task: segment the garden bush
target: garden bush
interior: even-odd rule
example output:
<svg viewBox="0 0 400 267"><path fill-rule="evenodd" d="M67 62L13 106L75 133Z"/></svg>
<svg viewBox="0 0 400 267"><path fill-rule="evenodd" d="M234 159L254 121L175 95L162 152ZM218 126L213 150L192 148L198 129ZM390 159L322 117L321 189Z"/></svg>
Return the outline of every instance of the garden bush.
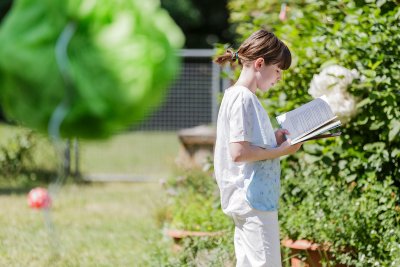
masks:
<svg viewBox="0 0 400 267"><path fill-rule="evenodd" d="M232 221L222 212L219 199L219 192L214 179L211 173L200 170L186 170L180 175L169 179L165 185L165 187L170 197L169 204L164 211L166 213L164 222L167 227L174 229L197 231L206 231L210 232L217 231L229 231L232 227Z"/></svg>
<svg viewBox="0 0 400 267"><path fill-rule="evenodd" d="M218 232L218 236L190 237L184 238L181 243L181 248L178 254L166 253L161 250L156 250L152 253L160 254L155 256L163 259L162 266L231 266L233 257L233 222L221 211L219 196L219 191L211 172L207 171L193 169L182 171L165 182L164 187L170 197L164 208L163 206L157 216L157 220L162 228L169 229L209 232Z"/></svg>
<svg viewBox="0 0 400 267"><path fill-rule="evenodd" d="M32 145L31 138L31 134L25 135L27 136L22 136L18 135L7 143L7 144L0 147L1 154L0 155L0 165L1 175L8 177L14 175L19 174L22 169L24 164L28 161L32 159L31 150Z"/></svg>
<svg viewBox="0 0 400 267"><path fill-rule="evenodd" d="M22 173L27 167L32 165L32 159L33 161L32 153L35 143L32 132L29 132L25 134L19 134L13 137L8 139L7 143L0 145L0 177L4 179L10 179L14 178Z"/></svg>
<svg viewBox="0 0 400 267"><path fill-rule="evenodd" d="M53 146L48 139L34 131L24 128L18 127L11 125L5 124L0 126L2 142L0 144L0 186L7 188L28 188L50 182L57 174L57 159Z"/></svg>
<svg viewBox="0 0 400 267"><path fill-rule="evenodd" d="M337 261L353 266L400 266L400 201L399 197L400 179L400 109L400 53L398 47L400 43L400 7L397 1L345 0L322 1L312 0L295 0L289 2L285 21L279 18L282 1L230 0L228 6L231 14L230 18L237 34L239 43L250 34L261 27L271 30L289 46L293 56L292 66L285 74L282 82L269 92L260 95L271 118L313 99L308 92L313 77L325 67L334 64L356 71L360 75L348 86L347 91L357 102L355 116L341 127L342 134L340 138L308 142L300 152L282 161L282 192L280 215L282 238L307 239L320 243L329 243Z"/></svg>

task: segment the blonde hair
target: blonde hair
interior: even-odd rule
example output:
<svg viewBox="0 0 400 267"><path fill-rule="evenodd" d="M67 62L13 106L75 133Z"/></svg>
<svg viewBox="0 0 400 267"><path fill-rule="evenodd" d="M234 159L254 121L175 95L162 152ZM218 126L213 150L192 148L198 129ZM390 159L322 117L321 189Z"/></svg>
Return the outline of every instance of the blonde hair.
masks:
<svg viewBox="0 0 400 267"><path fill-rule="evenodd" d="M290 51L287 46L272 33L265 30L258 30L249 37L244 41L236 52L231 48L227 49L223 55L216 57L214 61L218 64L223 65L228 62L233 63L237 60L240 65L245 65L250 63L258 58L263 58L266 65L278 64L278 67L283 70L287 70L291 64L291 55Z"/></svg>

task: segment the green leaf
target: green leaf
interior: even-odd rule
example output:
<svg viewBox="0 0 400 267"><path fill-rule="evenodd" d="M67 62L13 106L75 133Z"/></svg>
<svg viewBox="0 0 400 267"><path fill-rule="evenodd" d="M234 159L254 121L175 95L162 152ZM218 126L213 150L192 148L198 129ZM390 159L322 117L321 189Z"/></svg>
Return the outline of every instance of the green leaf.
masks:
<svg viewBox="0 0 400 267"><path fill-rule="evenodd" d="M341 170L345 169L347 167L348 163L348 161L346 160L340 160L338 165Z"/></svg>
<svg viewBox="0 0 400 267"><path fill-rule="evenodd" d="M301 193L301 189L297 187L296 187L291 191L292 195L297 195L300 191Z"/></svg>
<svg viewBox="0 0 400 267"><path fill-rule="evenodd" d="M369 129L372 130L377 130L382 127L385 123L386 122L380 121L382 122L375 121L370 125Z"/></svg>
<svg viewBox="0 0 400 267"><path fill-rule="evenodd" d="M374 78L376 75L376 71L372 70L365 70L361 71L364 72L362 73L369 77Z"/></svg>
<svg viewBox="0 0 400 267"><path fill-rule="evenodd" d="M322 158L318 156L314 156L309 154L305 154L304 157L305 162L306 162L310 164L311 164L320 160Z"/></svg>
<svg viewBox="0 0 400 267"><path fill-rule="evenodd" d="M358 109L364 106L373 102L370 98L365 98L367 99L364 99L361 101L356 105L357 109Z"/></svg>
<svg viewBox="0 0 400 267"><path fill-rule="evenodd" d="M353 175L346 176L345 179L347 183L351 183L353 181L357 178L357 175L355 174L351 174Z"/></svg>
<svg viewBox="0 0 400 267"><path fill-rule="evenodd" d="M364 145L364 150L367 151L374 152L378 152L383 150L385 146L385 143L381 142L374 142L376 143L372 143Z"/></svg>
<svg viewBox="0 0 400 267"><path fill-rule="evenodd" d="M389 135L389 142L391 142L398 136L400 129L400 121L396 119L392 119L389 125L389 130L390 128Z"/></svg>
<svg viewBox="0 0 400 267"><path fill-rule="evenodd" d="M374 64L369 67L373 70L374 70L384 61L381 60L374 63Z"/></svg>
<svg viewBox="0 0 400 267"><path fill-rule="evenodd" d="M400 155L400 149L396 148L392 151L391 156L392 157L399 157Z"/></svg>
<svg viewBox="0 0 400 267"><path fill-rule="evenodd" d="M320 67L320 69L323 69L329 66L333 65L338 64L338 63L337 59L331 59L323 63Z"/></svg>

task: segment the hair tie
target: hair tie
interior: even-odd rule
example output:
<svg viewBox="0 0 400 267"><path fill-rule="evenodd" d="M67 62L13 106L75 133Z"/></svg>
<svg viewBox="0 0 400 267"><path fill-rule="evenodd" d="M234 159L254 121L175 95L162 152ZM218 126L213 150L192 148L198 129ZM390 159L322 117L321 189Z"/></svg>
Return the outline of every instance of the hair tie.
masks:
<svg viewBox="0 0 400 267"><path fill-rule="evenodd" d="M239 59L238 52L236 52L232 54L232 60L235 61L238 59Z"/></svg>

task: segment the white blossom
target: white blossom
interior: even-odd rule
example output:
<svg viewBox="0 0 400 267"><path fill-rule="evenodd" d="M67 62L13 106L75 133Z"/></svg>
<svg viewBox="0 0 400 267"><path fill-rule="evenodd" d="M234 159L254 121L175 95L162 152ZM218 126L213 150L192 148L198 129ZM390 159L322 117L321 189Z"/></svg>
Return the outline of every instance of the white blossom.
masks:
<svg viewBox="0 0 400 267"><path fill-rule="evenodd" d="M320 73L313 76L308 93L315 98L325 95L327 96L327 101L333 111L340 119L344 123L348 122L352 116L354 116L356 112L356 98L346 91L355 78L359 78L359 73L355 70L350 70L338 65L330 65L323 69Z"/></svg>

